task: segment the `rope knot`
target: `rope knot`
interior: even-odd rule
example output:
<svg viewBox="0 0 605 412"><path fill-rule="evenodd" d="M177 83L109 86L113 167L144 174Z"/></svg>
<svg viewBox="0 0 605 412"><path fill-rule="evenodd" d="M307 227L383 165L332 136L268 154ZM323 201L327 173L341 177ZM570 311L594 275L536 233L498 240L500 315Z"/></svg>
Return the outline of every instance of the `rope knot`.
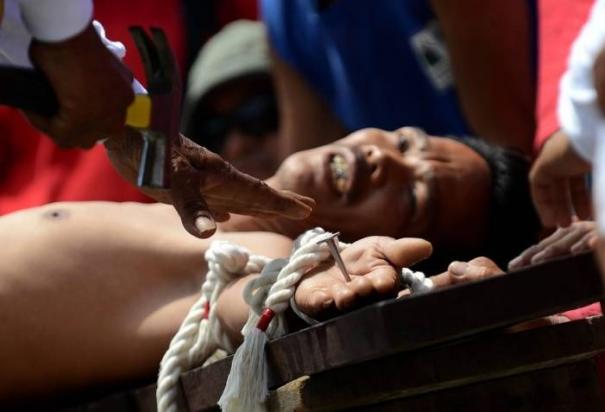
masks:
<svg viewBox="0 0 605 412"><path fill-rule="evenodd" d="M229 282L240 277L245 273L250 256L248 250L241 246L225 241L214 241L206 252L205 257L211 270L217 274L224 282Z"/></svg>

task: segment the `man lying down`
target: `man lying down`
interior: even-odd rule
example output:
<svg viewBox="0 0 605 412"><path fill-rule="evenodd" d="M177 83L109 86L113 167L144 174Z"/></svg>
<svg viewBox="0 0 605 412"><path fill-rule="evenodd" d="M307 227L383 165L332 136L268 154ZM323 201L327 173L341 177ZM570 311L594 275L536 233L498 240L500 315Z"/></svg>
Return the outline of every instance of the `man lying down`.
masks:
<svg viewBox="0 0 605 412"><path fill-rule="evenodd" d="M0 335L0 399L5 402L91 388L105 383L125 383L156 376L160 359L191 305L197 300L207 268L203 255L212 241L193 238L183 230L176 214L167 206L94 202L53 204L0 217L0 260L0 312L4 331ZM341 253L352 279L348 284L333 264L322 265L306 273L293 298L302 312L319 320L376 300L396 297L402 290L399 271L431 256L431 239L441 260L452 259L448 251L455 250L465 256L495 244L489 229L490 213L482 209L490 206L491 169L477 152L454 140L427 137L408 129L391 133L372 130L352 135L335 145L317 149L318 160L308 151L288 159L271 181L275 184L298 184L297 189L315 190L319 209L306 224L340 228L349 240L359 239ZM280 221L272 221L276 233L260 232L217 233L216 238L229 240L259 254L274 258L289 256L295 229ZM257 274L251 274L225 289L217 303L217 315L225 331L236 346L248 312L240 291ZM449 265L449 270L433 278L437 288L500 273L493 262L483 259ZM345 159L349 150L356 155L356 170L351 181L332 153L340 151ZM336 170L336 180L323 180L320 166L328 153L328 170ZM238 224L249 230L259 222L234 219L224 227L236 230ZM471 162L483 166L479 174L467 165ZM518 184L525 185L526 175L520 172ZM442 233L435 221L453 233ZM464 219L473 230L464 230ZM527 222L517 230L527 229Z"/></svg>

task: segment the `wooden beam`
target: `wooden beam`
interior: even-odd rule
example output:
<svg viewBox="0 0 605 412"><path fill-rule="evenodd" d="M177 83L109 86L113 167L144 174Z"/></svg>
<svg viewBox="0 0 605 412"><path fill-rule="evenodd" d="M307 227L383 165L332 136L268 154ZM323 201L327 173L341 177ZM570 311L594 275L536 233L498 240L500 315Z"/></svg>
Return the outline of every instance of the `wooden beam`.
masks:
<svg viewBox="0 0 605 412"><path fill-rule="evenodd" d="M299 377L390 355L394 353L416 349L555 313L599 300L602 294L601 278L591 253L556 260L500 276L469 284L442 289L426 295L377 303L323 323L285 336L268 344L268 356L271 366L270 382L273 389ZM192 410L198 410L216 404L229 372L231 357L207 368L194 370L182 375L183 388Z"/></svg>
<svg viewBox="0 0 605 412"><path fill-rule="evenodd" d="M540 411L557 412L603 412L604 405L594 363L590 359L580 362L514 376L436 392L415 397L395 400L378 404L346 409L352 412L390 412L411 411L434 412L536 412Z"/></svg>
<svg viewBox="0 0 605 412"><path fill-rule="evenodd" d="M483 334L473 339L466 339L417 351L405 352L300 378L281 387L272 393L270 404L271 410L326 411L372 404L390 399L410 397L441 390L557 366L585 359L605 350L605 318L599 317L513 333L505 331Z"/></svg>

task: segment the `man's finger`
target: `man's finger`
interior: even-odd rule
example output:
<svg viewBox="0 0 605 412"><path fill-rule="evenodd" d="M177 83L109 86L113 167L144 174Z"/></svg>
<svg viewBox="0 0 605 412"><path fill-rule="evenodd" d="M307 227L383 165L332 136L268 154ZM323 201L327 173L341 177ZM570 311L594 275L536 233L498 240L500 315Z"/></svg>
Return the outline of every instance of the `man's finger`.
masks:
<svg viewBox="0 0 605 412"><path fill-rule="evenodd" d="M571 207L571 197L568 184L567 179L554 178L546 183L538 181L532 182L532 194L536 208L542 222L545 227L567 226L571 223L573 214Z"/></svg>
<svg viewBox="0 0 605 412"><path fill-rule="evenodd" d="M400 239L392 240L389 239L384 242L382 246L382 251L391 264L397 267L405 267L410 266L420 261L428 258L432 253L432 245L428 241L417 238L404 238Z"/></svg>
<svg viewBox="0 0 605 412"><path fill-rule="evenodd" d="M196 173L192 173L187 170L187 165L181 164L171 178L171 192L173 204L179 215L185 229L194 236L201 238L206 238L212 235L216 230L216 224L208 206L199 191L198 186L199 182Z"/></svg>
<svg viewBox="0 0 605 412"><path fill-rule="evenodd" d="M259 216L282 216L294 219L303 219L309 216L315 203L312 199L287 191L279 191L272 188L264 182L233 169L220 187L209 190L202 190L211 208L215 210L223 210L234 213L245 214L251 214Z"/></svg>
<svg viewBox="0 0 605 412"><path fill-rule="evenodd" d="M448 268L448 272L452 275L451 280L452 284L464 283L474 281L480 280L504 273L497 267L498 266L473 263L461 262L451 262Z"/></svg>
<svg viewBox="0 0 605 412"><path fill-rule="evenodd" d="M205 195L204 197L209 207L213 212L220 211L224 211L227 213L241 214L263 218L275 218L283 215L283 214L274 210L267 210L265 207L251 204L248 204L240 199L228 199L218 198L212 195Z"/></svg>
<svg viewBox="0 0 605 412"><path fill-rule="evenodd" d="M552 242L546 247L538 253L533 256L531 260L531 264L536 264L544 262L558 256L567 255L571 253L572 246L584 236L585 232L579 228L571 226L568 230L563 230L560 232L566 234L562 237L558 237L556 242Z"/></svg>
<svg viewBox="0 0 605 412"><path fill-rule="evenodd" d="M591 218L591 200L589 190L586 181L583 176L569 179L570 194L572 203L577 216L581 220L586 220Z"/></svg>
<svg viewBox="0 0 605 412"><path fill-rule="evenodd" d="M226 212L218 212L214 210L212 210L212 214L216 222L224 222L230 219L230 214Z"/></svg>
<svg viewBox="0 0 605 412"><path fill-rule="evenodd" d="M225 161L220 156L196 145L183 136L181 146L179 150L195 170L199 171L201 178L199 188L211 207L218 211L235 212L232 208L238 207L238 213L247 214L248 209L257 213L262 212L273 213L295 219L302 219L309 216L314 203L312 199L289 192L276 190L270 187L263 181L241 172ZM222 209L226 205L230 205L228 209Z"/></svg>

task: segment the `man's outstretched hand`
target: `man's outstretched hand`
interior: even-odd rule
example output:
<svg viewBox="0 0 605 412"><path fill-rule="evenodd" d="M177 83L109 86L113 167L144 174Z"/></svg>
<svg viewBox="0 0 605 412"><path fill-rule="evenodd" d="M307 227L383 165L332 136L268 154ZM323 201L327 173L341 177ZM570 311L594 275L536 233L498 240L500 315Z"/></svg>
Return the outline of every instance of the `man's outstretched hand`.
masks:
<svg viewBox="0 0 605 412"><path fill-rule="evenodd" d="M329 317L381 299L396 297L397 293L401 289L400 269L412 265L429 257L432 252L432 245L423 239L415 238L405 238L397 239L381 236L372 236L358 240L342 251L341 255L347 271L351 278L350 282L345 281L339 269L332 261L326 262L305 275L297 288L294 298L300 310L313 318L320 319Z"/></svg>
<svg viewBox="0 0 605 412"><path fill-rule="evenodd" d="M590 165L577 154L572 146L568 137L559 131L548 140L544 145L530 172L530 183L533 200L543 225L547 227L566 226L570 225L575 214L581 219L589 219L591 215L591 203L586 178L591 169Z"/></svg>
<svg viewBox="0 0 605 412"><path fill-rule="evenodd" d="M196 144L185 137L181 135L178 143L173 144L171 186L169 190L143 190L146 194L161 202L173 204L180 216L184 227L188 232L197 237L209 237L216 231L215 221L223 221L229 219L229 213L243 214L266 218L282 216L294 219L303 219L309 215L314 204L312 199L287 191L276 191L262 181L239 171L216 154ZM127 127L122 135L113 137L105 143L109 156L117 170L132 183L136 181L138 167L142 144L142 137L134 130Z"/></svg>

